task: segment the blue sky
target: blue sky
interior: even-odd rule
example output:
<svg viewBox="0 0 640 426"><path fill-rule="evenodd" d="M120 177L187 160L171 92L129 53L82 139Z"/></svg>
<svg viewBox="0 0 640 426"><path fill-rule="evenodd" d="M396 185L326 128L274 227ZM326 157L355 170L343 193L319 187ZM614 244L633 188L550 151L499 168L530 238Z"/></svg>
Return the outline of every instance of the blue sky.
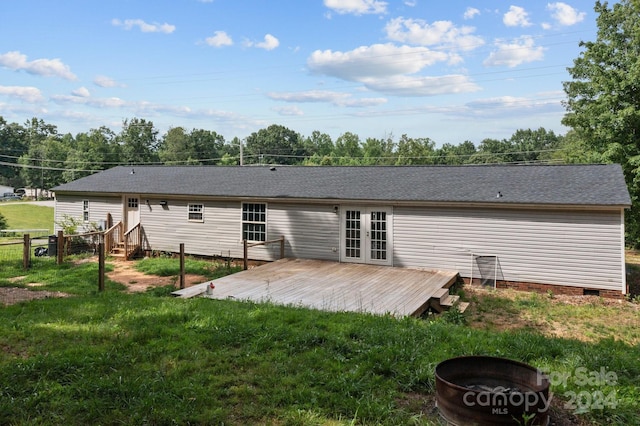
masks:
<svg viewBox="0 0 640 426"><path fill-rule="evenodd" d="M22 124L33 116L58 126L59 132L75 134L105 125L118 133L124 119L136 117L151 120L162 135L170 127L213 130L228 139L245 137L272 124L280 124L307 136L316 129L335 138L346 132L358 134L363 141L367 138L429 137L439 145L469 140L477 144L484 138L509 138L516 129L544 127L564 135L562 82L570 79L566 69L580 53L579 42L596 39L596 27L592 1L530 1L336 0L108 0L2 0L0 7L0 117Z"/></svg>

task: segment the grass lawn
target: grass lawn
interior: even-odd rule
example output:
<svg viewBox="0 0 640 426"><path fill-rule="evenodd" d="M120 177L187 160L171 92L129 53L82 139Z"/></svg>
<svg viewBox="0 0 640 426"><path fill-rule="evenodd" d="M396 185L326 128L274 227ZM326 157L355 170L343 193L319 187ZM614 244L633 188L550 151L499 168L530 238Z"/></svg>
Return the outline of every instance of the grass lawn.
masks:
<svg viewBox="0 0 640 426"><path fill-rule="evenodd" d="M560 304L559 299L540 295L467 294L474 308L467 316L445 315L437 319L405 319L349 313L328 313L298 308L197 298L186 300L167 297L170 288L135 294L125 293L121 284L109 282L105 293L95 291L96 263L57 265L45 262L28 274L15 266L0 267L0 286L26 286L30 281L40 284L32 289L70 292L71 297L30 301L0 308L0 424L270 424L274 425L439 424L434 406L434 368L439 362L452 356L477 354L507 357L538 366L551 374L555 398L551 414L585 424L640 424L640 346L634 324L619 324L622 317L638 323L638 312L628 303L618 305L595 301L593 307ZM175 265L169 260L141 262L141 268L156 273L175 274ZM575 324L584 331L557 335L536 320L551 324ZM615 373L615 381L581 380L589 372ZM503 311L518 326L508 327L487 312ZM190 262L191 271L209 274L224 272Z"/></svg>
<svg viewBox="0 0 640 426"><path fill-rule="evenodd" d="M97 293L97 265L93 262L67 263L58 267L51 258L33 258L34 267L26 273L21 268L21 256L0 256L0 290L64 292L70 297L35 300L0 307L0 424L22 425L149 424L395 425L400 424L427 425L440 424L434 405L434 367L443 360L458 355L494 355L520 360L549 372L554 396L550 415L556 424L640 424L640 305L627 302L612 302L599 298L581 299L580 303L563 297L503 291L464 290L466 299L473 303L465 316L454 312L435 319L405 319L349 313L328 313L292 307L202 299L179 300L168 296L174 286L158 287L144 293L128 294L125 285L108 281L105 293ZM52 228L53 211L45 206L0 204L0 209L13 228ZM139 270L159 276L174 276L179 272L177 259L147 259L136 264ZM227 273L226 267L214 268L211 262L189 259L186 263L187 272L211 278ZM629 256L632 271L640 271L640 256ZM636 292L640 287L640 279L633 279Z"/></svg>
<svg viewBox="0 0 640 426"><path fill-rule="evenodd" d="M52 233L54 224L54 209L51 207L34 205L27 203L20 203L6 202L0 204L0 212L7 220L10 229L46 229L48 233Z"/></svg>

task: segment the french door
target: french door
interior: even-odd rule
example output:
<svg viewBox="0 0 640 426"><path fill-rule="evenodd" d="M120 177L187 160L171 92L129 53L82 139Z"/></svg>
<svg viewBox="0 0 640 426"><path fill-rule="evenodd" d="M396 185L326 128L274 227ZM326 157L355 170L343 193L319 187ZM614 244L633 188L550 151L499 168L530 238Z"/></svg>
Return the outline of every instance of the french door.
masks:
<svg viewBox="0 0 640 426"><path fill-rule="evenodd" d="M392 212L391 208L342 207L341 216L341 261L345 262L364 263L384 265L392 265L392 242L391 238Z"/></svg>

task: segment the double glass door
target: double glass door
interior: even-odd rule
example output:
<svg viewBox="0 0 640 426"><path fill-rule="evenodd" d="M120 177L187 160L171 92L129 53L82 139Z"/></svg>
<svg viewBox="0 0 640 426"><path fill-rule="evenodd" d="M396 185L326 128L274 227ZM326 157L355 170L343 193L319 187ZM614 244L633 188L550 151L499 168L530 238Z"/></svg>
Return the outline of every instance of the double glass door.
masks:
<svg viewBox="0 0 640 426"><path fill-rule="evenodd" d="M343 207L341 217L342 245L341 260L345 262L365 263L385 265L392 265L391 226L391 208L365 208Z"/></svg>

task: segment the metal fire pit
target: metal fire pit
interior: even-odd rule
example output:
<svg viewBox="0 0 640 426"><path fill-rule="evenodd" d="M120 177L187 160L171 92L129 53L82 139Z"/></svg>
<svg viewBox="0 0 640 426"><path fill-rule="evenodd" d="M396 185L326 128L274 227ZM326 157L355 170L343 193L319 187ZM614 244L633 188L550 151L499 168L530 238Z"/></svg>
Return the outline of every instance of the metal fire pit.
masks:
<svg viewBox="0 0 640 426"><path fill-rule="evenodd" d="M483 356L463 356L442 361L435 369L436 385L436 404L443 419L452 425L547 425L549 421L548 413L550 402L548 377L539 370L524 363L502 358Z"/></svg>

